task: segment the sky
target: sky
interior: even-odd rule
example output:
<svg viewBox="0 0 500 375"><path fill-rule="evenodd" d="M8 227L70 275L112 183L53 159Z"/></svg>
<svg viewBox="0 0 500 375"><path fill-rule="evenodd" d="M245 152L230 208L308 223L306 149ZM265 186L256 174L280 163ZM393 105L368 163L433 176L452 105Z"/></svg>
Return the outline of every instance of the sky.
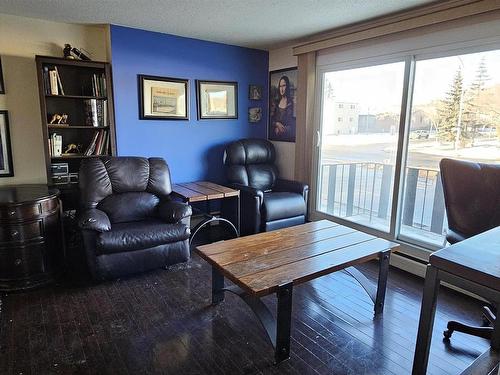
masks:
<svg viewBox="0 0 500 375"><path fill-rule="evenodd" d="M391 112L399 113L401 104L404 74L404 62L403 62L325 73L325 82L331 82L336 102L352 102L360 104L360 114ZM434 100L443 99L449 89L457 70L462 67L464 75L464 82L466 87L474 80L480 60L484 57L490 79L486 86L500 84L500 50L434 59L417 61L415 77L415 87L412 101L416 105L426 104Z"/></svg>

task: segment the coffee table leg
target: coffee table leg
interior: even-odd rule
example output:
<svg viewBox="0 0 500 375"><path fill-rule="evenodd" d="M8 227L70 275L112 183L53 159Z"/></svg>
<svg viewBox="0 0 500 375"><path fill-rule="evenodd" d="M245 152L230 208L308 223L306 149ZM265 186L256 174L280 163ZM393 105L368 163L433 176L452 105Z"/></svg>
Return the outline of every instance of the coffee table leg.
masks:
<svg viewBox="0 0 500 375"><path fill-rule="evenodd" d="M212 304L217 304L223 301L224 299L224 276L214 267L212 267Z"/></svg>
<svg viewBox="0 0 500 375"><path fill-rule="evenodd" d="M291 324L292 302L293 284L290 283L279 287L277 294L277 323L276 336L275 359L276 364L277 364L289 358L290 354L290 338Z"/></svg>
<svg viewBox="0 0 500 375"><path fill-rule="evenodd" d="M390 257L390 249L389 251L381 252L379 256L379 271L378 280L377 291L374 309L375 315L383 312L384 305L386 292L387 280L389 267Z"/></svg>

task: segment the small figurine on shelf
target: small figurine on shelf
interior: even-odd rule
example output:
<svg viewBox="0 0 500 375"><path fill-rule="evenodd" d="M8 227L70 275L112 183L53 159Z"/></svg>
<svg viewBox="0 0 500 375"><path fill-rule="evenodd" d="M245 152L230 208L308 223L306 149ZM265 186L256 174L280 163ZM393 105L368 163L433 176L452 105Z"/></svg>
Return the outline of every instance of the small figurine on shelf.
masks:
<svg viewBox="0 0 500 375"><path fill-rule="evenodd" d="M70 59L74 59L78 58L82 60L88 61L92 60L89 57L76 47L71 47L71 45L66 43L63 50L63 54L64 58Z"/></svg>
<svg viewBox="0 0 500 375"><path fill-rule="evenodd" d="M49 123L49 124L54 125L52 124L63 125L68 125L67 121L68 119L68 115L63 113L62 115L56 113L56 114L53 115Z"/></svg>
<svg viewBox="0 0 500 375"><path fill-rule="evenodd" d="M69 143L71 144L68 144L66 149L64 152L64 154L81 154L82 145L80 144L76 145L78 144Z"/></svg>

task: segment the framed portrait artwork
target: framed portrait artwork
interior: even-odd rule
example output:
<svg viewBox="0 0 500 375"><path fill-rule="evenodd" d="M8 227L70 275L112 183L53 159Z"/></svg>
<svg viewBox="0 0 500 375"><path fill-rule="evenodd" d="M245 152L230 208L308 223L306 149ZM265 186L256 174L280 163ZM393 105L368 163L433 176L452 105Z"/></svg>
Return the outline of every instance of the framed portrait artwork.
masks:
<svg viewBox="0 0 500 375"><path fill-rule="evenodd" d="M260 107L252 107L248 109L248 121L251 123L257 123L261 121L262 117L262 108Z"/></svg>
<svg viewBox="0 0 500 375"><path fill-rule="evenodd" d="M0 58L0 94L5 94L5 88L3 76L2 64L1 57Z"/></svg>
<svg viewBox="0 0 500 375"><path fill-rule="evenodd" d="M175 78L139 75L139 103L140 111L139 115L140 119L149 120L189 120L189 108L188 104L189 90L189 81L186 79L181 79Z"/></svg>
<svg viewBox="0 0 500 375"><path fill-rule="evenodd" d="M270 102L269 107L269 118L268 139L274 141L295 142L296 130L296 98L297 76L297 68L290 68L270 72L270 77L269 82L270 86L269 97Z"/></svg>
<svg viewBox="0 0 500 375"><path fill-rule="evenodd" d="M8 116L8 112L4 110L0 110L0 177L10 177L14 176L11 146L9 126Z"/></svg>
<svg viewBox="0 0 500 375"><path fill-rule="evenodd" d="M262 90L263 92L262 86L258 85L249 85L249 99L252 100L261 100L262 98Z"/></svg>
<svg viewBox="0 0 500 375"><path fill-rule="evenodd" d="M198 119L238 119L238 82L208 81L196 80L197 88Z"/></svg>

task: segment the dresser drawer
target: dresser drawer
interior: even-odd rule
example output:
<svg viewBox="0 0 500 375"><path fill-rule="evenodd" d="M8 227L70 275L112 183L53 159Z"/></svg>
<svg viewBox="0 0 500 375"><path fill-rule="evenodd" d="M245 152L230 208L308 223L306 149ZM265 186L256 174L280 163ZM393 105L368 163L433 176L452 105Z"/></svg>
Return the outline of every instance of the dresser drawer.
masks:
<svg viewBox="0 0 500 375"><path fill-rule="evenodd" d="M41 209L40 204L36 204L24 205L9 207L7 207L0 209L0 218L5 219L20 219L24 220L35 217L41 214Z"/></svg>
<svg viewBox="0 0 500 375"><path fill-rule="evenodd" d="M8 249L0 249L0 274L2 279L20 279L47 272L44 256L45 252L45 243L40 243L22 247L15 247Z"/></svg>
<svg viewBox="0 0 500 375"><path fill-rule="evenodd" d="M19 241L24 241L36 238L42 236L42 221L40 220L38 221L20 224L5 224L0 227L0 242Z"/></svg>

